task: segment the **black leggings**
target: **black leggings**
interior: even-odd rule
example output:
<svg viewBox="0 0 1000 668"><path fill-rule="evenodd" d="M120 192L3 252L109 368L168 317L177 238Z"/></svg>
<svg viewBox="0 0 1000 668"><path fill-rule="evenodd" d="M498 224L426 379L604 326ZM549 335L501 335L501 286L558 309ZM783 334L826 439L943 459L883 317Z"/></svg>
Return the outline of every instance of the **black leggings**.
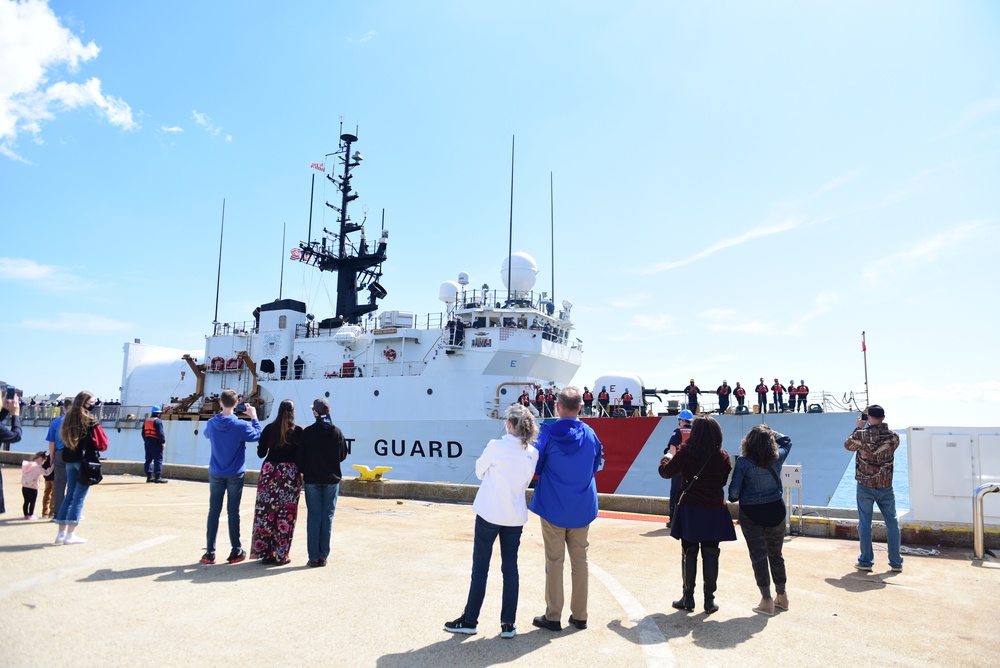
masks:
<svg viewBox="0 0 1000 668"><path fill-rule="evenodd" d="M26 517L34 514L35 505L36 503L38 490L33 488L22 487L22 494L24 499L23 508L23 513Z"/></svg>

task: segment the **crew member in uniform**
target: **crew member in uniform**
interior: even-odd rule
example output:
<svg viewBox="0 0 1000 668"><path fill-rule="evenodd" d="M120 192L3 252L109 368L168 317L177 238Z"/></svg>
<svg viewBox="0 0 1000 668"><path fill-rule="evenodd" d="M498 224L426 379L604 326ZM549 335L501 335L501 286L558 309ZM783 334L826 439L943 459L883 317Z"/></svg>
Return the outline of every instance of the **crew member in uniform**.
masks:
<svg viewBox="0 0 1000 668"><path fill-rule="evenodd" d="M738 403L738 406L742 408L744 406L746 391L741 385L741 384L738 380L734 389L733 393Z"/></svg>
<svg viewBox="0 0 1000 668"><path fill-rule="evenodd" d="M607 417L609 414L608 409L610 398L605 386L602 386L601 390L598 395L598 402L600 409L599 413L600 417Z"/></svg>
<svg viewBox="0 0 1000 668"><path fill-rule="evenodd" d="M693 413L697 412L698 406L698 402L697 395L701 394L700 389L695 384L695 379L691 377L690 384L685 389L688 399L688 408Z"/></svg>
<svg viewBox="0 0 1000 668"><path fill-rule="evenodd" d="M536 408L538 412L539 417L545 417L545 393L543 389L539 388L536 394L535 398L535 402Z"/></svg>
<svg viewBox="0 0 1000 668"><path fill-rule="evenodd" d="M679 426L674 431L663 454L676 455L677 451L681 449L690 435L691 429L691 423L694 417L693 413L686 409L681 411L678 417ZM669 515L671 522L674 515L677 499L682 490L683 478L680 474L671 478L669 497ZM669 520L666 526L670 526Z"/></svg>
<svg viewBox="0 0 1000 668"><path fill-rule="evenodd" d="M299 354L293 364L294 370L294 376L296 380L301 380L303 371L305 364L305 360L304 362Z"/></svg>
<svg viewBox="0 0 1000 668"><path fill-rule="evenodd" d="M797 390L794 385L794 380L790 380L787 387L788 399L788 408L789 412L795 412L796 408L796 402Z"/></svg>
<svg viewBox="0 0 1000 668"><path fill-rule="evenodd" d="M775 378L771 390L773 394L773 401L776 412L781 412L782 398L784 391L784 386L780 384L777 378Z"/></svg>
<svg viewBox="0 0 1000 668"><path fill-rule="evenodd" d="M522 405L527 408L530 408L531 400L528 394L527 389L523 389L522 393L518 399L518 403Z"/></svg>
<svg viewBox="0 0 1000 668"><path fill-rule="evenodd" d="M723 380L721 385L717 388L716 393L719 398L719 408L718 410L719 414L724 414L729 407L730 399L730 395L733 389L728 385L726 380Z"/></svg>
<svg viewBox="0 0 1000 668"><path fill-rule="evenodd" d="M768 388L762 376L758 385L755 389L758 399L759 410L761 414L767 413L767 398Z"/></svg>
<svg viewBox="0 0 1000 668"><path fill-rule="evenodd" d="M280 361L280 379L283 380L287 379L289 362L288 356L284 356Z"/></svg>
<svg viewBox="0 0 1000 668"><path fill-rule="evenodd" d="M809 389L804 380L800 380L800 384L797 391L798 408L804 412L808 412L807 405L807 400Z"/></svg>
<svg viewBox="0 0 1000 668"><path fill-rule="evenodd" d="M546 417L555 417L555 408L556 398L553 392L552 388L548 388L545 395Z"/></svg>
<svg viewBox="0 0 1000 668"><path fill-rule="evenodd" d="M593 416L593 406L594 396L585 385L584 390L582 397L584 404L584 414L588 416Z"/></svg>
<svg viewBox="0 0 1000 668"><path fill-rule="evenodd" d="M623 408L625 412L626 417L631 416L632 412L632 405L633 397L630 393L627 387L624 392L621 396L621 400Z"/></svg>
<svg viewBox="0 0 1000 668"><path fill-rule="evenodd" d="M168 481L162 478L162 468L163 454L165 447L165 436L163 424L160 418L161 412L160 406L154 405L151 409L151 416L144 421L143 428L143 435L145 455L145 463L144 467L147 477L146 483L167 483Z"/></svg>

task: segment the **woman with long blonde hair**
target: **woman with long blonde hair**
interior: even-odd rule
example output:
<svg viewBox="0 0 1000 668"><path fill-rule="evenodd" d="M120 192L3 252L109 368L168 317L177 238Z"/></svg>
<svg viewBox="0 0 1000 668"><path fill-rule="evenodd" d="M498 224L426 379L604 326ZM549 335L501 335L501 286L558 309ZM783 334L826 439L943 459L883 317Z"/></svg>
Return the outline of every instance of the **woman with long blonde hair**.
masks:
<svg viewBox="0 0 1000 668"><path fill-rule="evenodd" d="M81 465L86 461L99 461L98 453L107 447L107 438L97 418L89 411L96 401L94 395L87 391L81 391L75 397L71 407L64 417L60 431L60 437L64 444L63 459L66 465L67 479L67 487L63 502L56 516L56 521L59 527L55 543L68 545L86 542L86 539L76 535L76 528L79 523L84 502L90 486L79 481Z"/></svg>
<svg viewBox="0 0 1000 668"><path fill-rule="evenodd" d="M295 425L293 401L285 400L280 403L276 419L264 428L257 448L258 456L264 458L258 482L250 556L251 560L259 558L264 565L287 565L297 517L297 512L302 486L301 476L296 463L296 459L302 428Z"/></svg>
<svg viewBox="0 0 1000 668"><path fill-rule="evenodd" d="M515 619L518 599L519 581L517 558L522 530L528 518L526 490L533 477L539 454L533 444L540 430L529 409L521 404L514 404L507 409L505 422L506 432L501 438L490 440L476 464L476 474L483 481L472 505L476 516L471 584L463 616L444 624L444 631L462 634L475 634L478 630L478 618L485 596L488 573L494 542L499 538L502 563L503 588L500 621L502 638L511 638L516 634Z"/></svg>

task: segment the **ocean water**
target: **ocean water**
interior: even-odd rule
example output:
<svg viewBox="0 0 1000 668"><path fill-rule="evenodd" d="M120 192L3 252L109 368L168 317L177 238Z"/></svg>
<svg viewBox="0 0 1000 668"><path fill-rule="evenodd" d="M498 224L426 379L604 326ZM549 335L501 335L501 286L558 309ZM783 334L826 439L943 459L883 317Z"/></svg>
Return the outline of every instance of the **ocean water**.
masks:
<svg viewBox="0 0 1000 668"><path fill-rule="evenodd" d="M907 440L905 431L900 431L900 447L895 451L893 481L893 489L895 494L897 513L900 514L909 509L909 493ZM829 503L828 507L856 509L856 482L854 478L855 470L855 463L852 457L843 477Z"/></svg>

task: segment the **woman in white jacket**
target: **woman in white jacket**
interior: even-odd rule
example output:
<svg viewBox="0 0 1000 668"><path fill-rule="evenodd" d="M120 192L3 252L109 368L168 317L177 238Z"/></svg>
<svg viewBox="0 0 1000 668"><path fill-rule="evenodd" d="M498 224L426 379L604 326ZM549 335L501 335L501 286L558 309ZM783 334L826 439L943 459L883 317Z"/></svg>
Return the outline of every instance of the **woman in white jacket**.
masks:
<svg viewBox="0 0 1000 668"><path fill-rule="evenodd" d="M502 563L503 587L501 615L501 638L512 638L516 634L515 619L518 600L519 582L517 558L522 530L528 518L526 490L534 474L538 453L532 445L538 434L538 426L529 410L520 404L513 404L506 411L506 435L490 441L476 464L476 472L482 483L473 504L476 519L471 583L465 610L458 619L445 623L444 630L455 633L477 634L478 618L485 596L490 561L495 540L499 537Z"/></svg>

